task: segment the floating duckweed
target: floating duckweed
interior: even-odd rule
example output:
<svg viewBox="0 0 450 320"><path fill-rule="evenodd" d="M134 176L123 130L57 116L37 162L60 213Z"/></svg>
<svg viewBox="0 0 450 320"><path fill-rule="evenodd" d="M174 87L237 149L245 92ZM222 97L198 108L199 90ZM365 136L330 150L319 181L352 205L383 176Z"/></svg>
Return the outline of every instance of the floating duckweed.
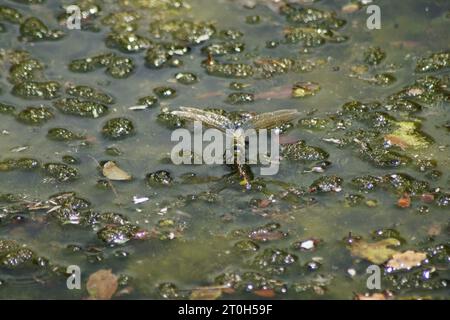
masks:
<svg viewBox="0 0 450 320"><path fill-rule="evenodd" d="M387 103L382 106L388 111L395 111L413 113L419 112L422 110L422 106L418 103L407 99L397 99L395 100Z"/></svg>
<svg viewBox="0 0 450 320"><path fill-rule="evenodd" d="M320 88L319 84L314 82L308 82L310 81L306 82L298 82L293 86L292 93L292 97L296 98L300 97L304 97L313 96L318 92L319 92Z"/></svg>
<svg viewBox="0 0 450 320"><path fill-rule="evenodd" d="M301 140L295 143L285 145L282 152L285 158L290 160L305 161L319 161L327 159L330 156L327 152L317 147L310 146L306 144L304 140Z"/></svg>
<svg viewBox="0 0 450 320"><path fill-rule="evenodd" d="M322 45L326 43L326 41L334 43L340 43L345 41L349 38L329 29L325 29L317 28L318 29L303 27L290 27L285 29L284 33L285 39L288 43L297 43L301 42L304 47L317 47Z"/></svg>
<svg viewBox="0 0 450 320"><path fill-rule="evenodd" d="M392 174L388 174L383 177L384 181L385 181L400 194L404 193L415 194L421 194L429 190L429 185L426 181L422 181L418 180L407 174L401 173L396 173Z"/></svg>
<svg viewBox="0 0 450 320"><path fill-rule="evenodd" d="M312 183L310 187L310 190L314 192L319 192L323 193L330 192L339 192L343 189L342 188L343 179L335 175L330 175L332 176L324 176L319 178Z"/></svg>
<svg viewBox="0 0 450 320"><path fill-rule="evenodd" d="M36 256L33 251L23 246L17 242L13 240L8 240L0 239L0 266L11 269L19 266L24 264L28 262L32 262Z"/></svg>
<svg viewBox="0 0 450 320"><path fill-rule="evenodd" d="M14 114L16 109L15 106L10 105L6 104L0 102L0 114L7 114L12 115Z"/></svg>
<svg viewBox="0 0 450 320"><path fill-rule="evenodd" d="M108 111L108 107L102 104L96 102L88 101L83 101L79 99L75 98L64 98L54 102L54 106L62 112L66 114L74 115L82 117L86 117L97 118L105 115Z"/></svg>
<svg viewBox="0 0 450 320"><path fill-rule="evenodd" d="M238 30L232 29L228 29L226 30L221 30L219 34L221 37L222 38L233 40L236 40L243 37L243 33Z"/></svg>
<svg viewBox="0 0 450 320"><path fill-rule="evenodd" d="M180 73L182 72L175 74L175 79L180 83L186 85L190 85L196 83L198 80L197 76L195 74L186 72Z"/></svg>
<svg viewBox="0 0 450 320"><path fill-rule="evenodd" d="M59 96L60 86L59 82L51 81L43 82L29 81L24 81L13 86L12 93L13 95L26 99L41 99L50 100L55 98Z"/></svg>
<svg viewBox="0 0 450 320"><path fill-rule="evenodd" d="M69 69L74 72L78 72L82 73L89 72L96 70L100 68L105 67L108 74L115 78L125 78L131 75L135 68L135 66L132 59L120 56L113 54L101 54L103 55L98 55L91 58L79 59L73 60L69 65Z"/></svg>
<svg viewBox="0 0 450 320"><path fill-rule="evenodd" d="M8 159L0 162L0 171L25 170L30 170L37 169L40 165L39 161L31 158L20 158L18 159Z"/></svg>
<svg viewBox="0 0 450 320"><path fill-rule="evenodd" d="M287 267L294 263L298 260L297 256L289 253L284 250L267 248L261 253L256 256L253 261L254 265L267 272L273 274L281 274L285 272Z"/></svg>
<svg viewBox="0 0 450 320"><path fill-rule="evenodd" d="M328 11L312 8L306 8L300 5L294 4L284 4L280 9L280 13L286 16L288 22L299 25L303 25L311 27L320 27L339 28L346 24L345 20L336 18L336 13L332 11Z"/></svg>
<svg viewBox="0 0 450 320"><path fill-rule="evenodd" d="M160 112L162 113L158 114L157 119L159 122L172 129L177 128L183 127L185 124L185 120L169 112Z"/></svg>
<svg viewBox="0 0 450 320"><path fill-rule="evenodd" d="M239 64L229 63L225 63L221 64L217 63L213 63L206 66L206 70L210 75L222 77L233 78L248 78L254 75L254 69L252 65L237 63Z"/></svg>
<svg viewBox="0 0 450 320"><path fill-rule="evenodd" d="M80 139L84 138L80 135L76 134L69 130L64 128L53 128L48 130L47 136L49 139L59 141L68 141Z"/></svg>
<svg viewBox="0 0 450 320"><path fill-rule="evenodd" d="M369 47L363 54L363 56L364 62L370 65L376 65L380 64L382 60L386 58L386 53L379 47Z"/></svg>
<svg viewBox="0 0 450 320"><path fill-rule="evenodd" d="M241 104L254 102L255 96L254 98L254 94L250 93L240 92L235 92L237 93L233 93L229 94L226 100L226 102L230 103L231 104Z"/></svg>
<svg viewBox="0 0 450 320"><path fill-rule="evenodd" d="M429 104L440 101L447 101L449 98L449 94L443 89L446 87L446 83L442 79L432 76L427 76L422 78L417 79L414 84L406 87L398 92L394 94L389 98L394 99L409 99L418 100L425 103Z"/></svg>
<svg viewBox="0 0 450 320"><path fill-rule="evenodd" d="M397 152L391 150L387 150L380 146L371 147L366 146L359 150L362 158L367 160L377 167L382 168L394 168L404 166L408 164L412 161L408 156L400 154Z"/></svg>
<svg viewBox="0 0 450 320"><path fill-rule="evenodd" d="M216 56L222 56L227 54L240 53L244 51L245 45L244 43L240 42L222 42L218 43L210 44L202 48L202 53L209 55Z"/></svg>
<svg viewBox="0 0 450 320"><path fill-rule="evenodd" d="M98 189L107 190L111 189L111 182L105 179L99 179L95 185Z"/></svg>
<svg viewBox="0 0 450 320"><path fill-rule="evenodd" d="M164 86L160 86L162 87L157 87L153 89L153 91L158 97L163 99L174 98L176 95L176 90L172 88Z"/></svg>
<svg viewBox="0 0 450 320"><path fill-rule="evenodd" d="M44 68L42 64L37 60L33 59L26 59L15 64L10 68L9 75L9 81L15 84L19 84L24 81L28 81L35 80L39 74L40 71Z"/></svg>
<svg viewBox="0 0 450 320"><path fill-rule="evenodd" d="M166 22L157 21L151 24L150 31L153 35L157 37L161 37L165 33L170 34L173 38L173 39L191 44L199 44L208 40L217 32L213 24L206 22L194 22L186 20L171 20Z"/></svg>
<svg viewBox="0 0 450 320"><path fill-rule="evenodd" d="M260 23L261 19L260 16L256 15L250 15L245 18L246 23L251 24L256 24Z"/></svg>
<svg viewBox="0 0 450 320"><path fill-rule="evenodd" d="M230 89L239 91L242 90L247 87L251 85L249 85L244 83L238 82L231 82L229 85L229 87Z"/></svg>
<svg viewBox="0 0 450 320"><path fill-rule="evenodd" d="M242 252L254 252L258 250L259 249L259 245L253 241L251 240L242 240L234 244L234 246L235 248Z"/></svg>
<svg viewBox="0 0 450 320"><path fill-rule="evenodd" d="M381 74L376 74L374 77L367 80L370 83L381 86L388 86L395 82L396 80L395 76L389 73L379 73Z"/></svg>
<svg viewBox="0 0 450 320"><path fill-rule="evenodd" d="M126 224L128 225L108 225L103 228L97 232L98 238L107 244L112 245L123 244L134 238L136 234L139 230L137 226Z"/></svg>
<svg viewBox="0 0 450 320"><path fill-rule="evenodd" d="M450 52L441 52L437 53L434 53L429 56L430 57L422 58L417 62L416 69L417 72L424 72L435 71L443 69L450 67Z"/></svg>
<svg viewBox="0 0 450 320"><path fill-rule="evenodd" d="M49 108L43 107L28 107L17 114L17 119L21 122L26 123L24 124L38 125L42 124L55 116L53 114Z"/></svg>
<svg viewBox="0 0 450 320"><path fill-rule="evenodd" d="M81 216L81 212L86 209L88 209L91 205L89 201L85 199L80 197L74 192L65 192L56 194L50 197L47 202L55 206L54 210L50 214L62 224L80 224Z"/></svg>
<svg viewBox="0 0 450 320"><path fill-rule="evenodd" d="M112 48L116 48L125 53L136 52L143 50L147 48L151 45L151 41L143 37L138 35L131 32L125 32L121 33L114 33L109 35L106 39L106 45Z"/></svg>
<svg viewBox="0 0 450 320"><path fill-rule="evenodd" d="M150 185L169 185L172 183L173 179L168 171L162 170L160 170L155 172L147 174L146 179L147 183Z"/></svg>
<svg viewBox="0 0 450 320"><path fill-rule="evenodd" d="M369 111L373 111L379 108L380 104L376 102L368 103L362 103L358 101L352 101L345 103L342 107L343 112L346 114L359 117L360 114L364 114L368 112Z"/></svg>
<svg viewBox="0 0 450 320"><path fill-rule="evenodd" d="M62 157L62 161L66 164L70 164L68 165L72 164L75 165L80 163L80 161L76 158L70 155L65 155Z"/></svg>
<svg viewBox="0 0 450 320"><path fill-rule="evenodd" d="M147 96L143 97L138 100L138 105L144 105L148 107L152 107L157 105L158 101L157 97L152 95Z"/></svg>
<svg viewBox="0 0 450 320"><path fill-rule="evenodd" d="M268 40L270 41L266 41L265 47L269 49L273 49L278 47L280 43L278 42L280 41Z"/></svg>
<svg viewBox="0 0 450 320"><path fill-rule="evenodd" d="M28 41L58 40L63 37L64 33L58 30L51 30L40 20L34 17L30 17L21 24L20 29L21 39Z"/></svg>
<svg viewBox="0 0 450 320"><path fill-rule="evenodd" d="M88 86L80 85L78 86L74 86L67 88L66 93L75 97L83 99L93 100L102 103L107 104L111 104L115 101L112 97L107 94Z"/></svg>
<svg viewBox="0 0 450 320"><path fill-rule="evenodd" d="M103 127L102 132L105 137L112 139L119 139L124 138L130 135L134 134L135 131L134 126L131 120L124 118L115 118L107 121Z"/></svg>
<svg viewBox="0 0 450 320"><path fill-rule="evenodd" d="M117 27L122 28L124 25L128 29L133 26L133 25L136 21L140 19L140 14L136 11L118 11L120 12L115 12L111 13L103 18L102 21L103 24L115 28Z"/></svg>
<svg viewBox="0 0 450 320"><path fill-rule="evenodd" d="M371 191L373 190L379 185L383 182L383 178L375 176L367 175L368 176L363 176L357 177L352 179L351 182L358 190L363 191Z"/></svg>
<svg viewBox="0 0 450 320"><path fill-rule="evenodd" d="M181 61L173 57L176 56L180 56L184 55L190 51L190 48L184 45L170 43L160 44L152 45L147 51L145 59L146 61L146 65L151 68L160 68L166 66L178 67L181 65Z"/></svg>
<svg viewBox="0 0 450 320"><path fill-rule="evenodd" d="M135 68L135 66L132 59L124 57L116 57L112 59L111 63L107 65L106 71L108 74L115 78L125 78L131 75Z"/></svg>
<svg viewBox="0 0 450 320"><path fill-rule="evenodd" d="M255 75L259 78L270 78L274 76L284 74L288 72L307 72L311 71L316 67L325 63L323 60L316 60L310 59L306 60L286 58L260 58L254 61L254 71Z"/></svg>
<svg viewBox="0 0 450 320"><path fill-rule="evenodd" d="M53 178L59 182L67 182L75 180L78 176L79 174L77 169L70 166L66 164L60 163L46 163L48 164L44 164L44 170L46 174L47 175L52 178Z"/></svg>
<svg viewBox="0 0 450 320"><path fill-rule="evenodd" d="M349 206L356 206L362 203L365 199L365 197L361 195L357 194L347 194L345 197L345 203Z"/></svg>
<svg viewBox="0 0 450 320"><path fill-rule="evenodd" d="M304 118L299 120L298 125L300 127L308 128L309 129L316 129L321 130L319 129L324 129L330 124L331 120L327 118L318 118L312 117L314 118Z"/></svg>
<svg viewBox="0 0 450 320"><path fill-rule="evenodd" d="M183 294L183 292L178 289L178 288L175 284L171 283L162 283L158 285L157 290L159 296L165 299L169 299L172 300L180 298Z"/></svg>
<svg viewBox="0 0 450 320"><path fill-rule="evenodd" d="M106 154L112 156L119 156L123 154L121 150L116 147L108 147L105 151Z"/></svg>
<svg viewBox="0 0 450 320"><path fill-rule="evenodd" d="M6 21L12 23L17 24L21 23L23 15L20 12L13 8L1 5L0 8L0 20Z"/></svg>

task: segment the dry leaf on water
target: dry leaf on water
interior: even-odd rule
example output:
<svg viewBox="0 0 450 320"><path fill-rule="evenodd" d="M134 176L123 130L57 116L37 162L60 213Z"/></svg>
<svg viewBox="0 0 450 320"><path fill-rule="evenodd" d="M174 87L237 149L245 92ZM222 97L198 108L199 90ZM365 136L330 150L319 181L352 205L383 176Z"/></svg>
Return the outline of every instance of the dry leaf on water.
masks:
<svg viewBox="0 0 450 320"><path fill-rule="evenodd" d="M107 161L103 166L103 175L109 179L118 181L131 180L132 177L126 172L118 167L113 161Z"/></svg>
<svg viewBox="0 0 450 320"><path fill-rule="evenodd" d="M433 224L428 228L427 233L430 236L437 236L441 234L442 230L440 225L436 224Z"/></svg>
<svg viewBox="0 0 450 320"><path fill-rule="evenodd" d="M374 293L370 295L371 294L356 294L355 299L356 300L387 300L393 297L392 293L388 292L384 292L382 293Z"/></svg>
<svg viewBox="0 0 450 320"><path fill-rule="evenodd" d="M394 246L400 246L400 241L394 238L389 238L373 243L368 243L362 240L358 240L351 244L350 249L352 255L360 257L365 259L375 264L381 264L390 259L393 255L398 253L398 252L387 247Z"/></svg>
<svg viewBox="0 0 450 320"><path fill-rule="evenodd" d="M222 287L200 287L192 290L190 297L191 300L215 300L221 297L223 289L225 289Z"/></svg>
<svg viewBox="0 0 450 320"><path fill-rule="evenodd" d="M411 205L411 199L409 195L408 194L404 194L397 202L397 206L401 208L409 208Z"/></svg>
<svg viewBox="0 0 450 320"><path fill-rule="evenodd" d="M402 253L397 253L393 255L391 259L387 263L387 267L397 270L405 269L408 270L414 267L420 266L421 262L426 259L426 254L421 252L417 252L410 250Z"/></svg>
<svg viewBox="0 0 450 320"><path fill-rule="evenodd" d="M109 300L114 294L117 290L118 286L118 277L111 272L111 269L107 270L106 269L102 269L90 275L86 285L87 290L89 294L91 299L105 300Z"/></svg>
<svg viewBox="0 0 450 320"><path fill-rule="evenodd" d="M257 290L254 290L253 293L258 296L260 297L267 298L274 298L276 295L275 291L272 289L261 289Z"/></svg>

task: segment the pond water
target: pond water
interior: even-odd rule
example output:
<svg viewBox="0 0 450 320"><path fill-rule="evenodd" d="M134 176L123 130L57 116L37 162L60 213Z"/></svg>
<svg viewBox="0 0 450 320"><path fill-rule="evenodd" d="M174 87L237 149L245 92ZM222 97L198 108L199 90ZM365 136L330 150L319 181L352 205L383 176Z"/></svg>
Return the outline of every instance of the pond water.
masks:
<svg viewBox="0 0 450 320"><path fill-rule="evenodd" d="M373 1L171 0L92 0L70 1L36 0L3 0L0 9L0 298L51 298L82 299L94 294L85 287L89 276L102 269L112 270L106 281L118 282L113 299L161 299L194 298L205 294L222 299L352 299L356 295L380 293L389 298L449 298L450 126L450 2L443 0ZM273 176L259 176L257 166L251 166L255 176L247 190L233 168L225 165L174 165L170 159L172 131L179 125L191 129L190 123L169 114L181 106L221 109L229 118L287 109L297 109L300 119L281 125L282 156L279 172ZM110 160L133 178L119 182L104 176L101 167ZM66 268L74 264L81 269L81 290L68 290ZM368 29L366 8L375 3L381 10L380 29ZM64 8L73 3L82 10L81 30L67 28L72 20ZM381 288L368 288L366 269L371 265L380 266Z"/></svg>

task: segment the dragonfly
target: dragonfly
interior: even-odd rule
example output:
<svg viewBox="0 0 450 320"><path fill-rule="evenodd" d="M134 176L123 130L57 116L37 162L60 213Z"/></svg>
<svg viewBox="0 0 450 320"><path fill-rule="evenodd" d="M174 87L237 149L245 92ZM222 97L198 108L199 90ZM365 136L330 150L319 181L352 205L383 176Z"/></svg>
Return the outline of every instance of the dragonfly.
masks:
<svg viewBox="0 0 450 320"><path fill-rule="evenodd" d="M241 121L234 121L223 115L211 111L190 107L180 107L179 110L175 110L171 112L174 115L190 121L199 121L206 126L217 129L226 134L232 134L234 139L233 143L235 144L239 141L242 141L240 135L244 134L245 130L250 129L258 130L265 129L269 129L292 121L298 118L300 114L296 109L285 109L253 115ZM238 172L241 179L241 185L245 185L247 189L251 189L251 182L254 178L249 165L245 164L237 163L235 159L234 165Z"/></svg>

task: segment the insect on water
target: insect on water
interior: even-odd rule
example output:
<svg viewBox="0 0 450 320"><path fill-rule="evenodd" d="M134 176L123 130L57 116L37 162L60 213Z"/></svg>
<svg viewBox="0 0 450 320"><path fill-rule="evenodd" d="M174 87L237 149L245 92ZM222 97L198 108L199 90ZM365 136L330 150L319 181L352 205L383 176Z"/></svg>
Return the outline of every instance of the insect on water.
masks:
<svg viewBox="0 0 450 320"><path fill-rule="evenodd" d="M216 129L222 132L229 138L231 138L232 148L235 151L232 157L233 161L233 166L240 176L242 185L249 189L251 188L251 182L253 179L253 175L249 166L245 161L246 137L249 130L257 131L276 127L292 121L299 117L299 111L292 109L285 109L272 112L263 113L258 115L252 115L246 118L235 121L223 115L210 111L188 107L180 107L179 109L171 112L174 115L187 120L194 121L198 121L208 127Z"/></svg>

